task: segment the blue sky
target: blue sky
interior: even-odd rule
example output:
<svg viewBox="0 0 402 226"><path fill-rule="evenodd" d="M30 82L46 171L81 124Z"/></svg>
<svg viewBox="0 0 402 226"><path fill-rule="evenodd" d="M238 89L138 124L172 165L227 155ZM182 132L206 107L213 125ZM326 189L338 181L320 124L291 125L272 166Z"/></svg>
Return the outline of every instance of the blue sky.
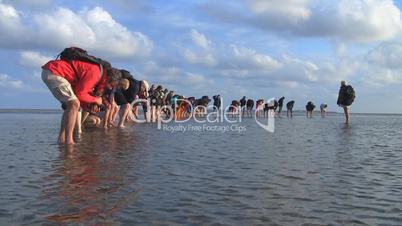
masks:
<svg viewBox="0 0 402 226"><path fill-rule="evenodd" d="M389 0L267 0L222 1L202 0L197 1L95 0L72 1L30 0L0 0L0 108L58 108L59 104L52 96L40 79L41 65L53 58L66 46L79 46L98 56L108 60L117 67L127 69L139 79L146 79L153 83L161 84L187 96L196 96L221 94L227 104L231 99L239 99L244 95L254 99L286 96L287 101L296 100L296 108L303 109L306 102L311 101L317 104L328 103L330 110L339 111L335 103L340 81L346 80L355 87L357 96L352 112L402 113L402 79L401 2Z"/></svg>

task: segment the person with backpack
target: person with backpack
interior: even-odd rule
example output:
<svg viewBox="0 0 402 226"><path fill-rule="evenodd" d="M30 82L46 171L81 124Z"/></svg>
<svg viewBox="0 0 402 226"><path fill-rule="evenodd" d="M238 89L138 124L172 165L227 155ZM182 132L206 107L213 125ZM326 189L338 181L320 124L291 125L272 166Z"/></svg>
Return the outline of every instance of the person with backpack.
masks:
<svg viewBox="0 0 402 226"><path fill-rule="evenodd" d="M120 74L110 68L110 64L98 58L88 55L84 49L74 48L67 48L59 55L60 59L51 60L42 66L42 79L56 99L61 103L64 111L62 117L58 141L59 144L65 144L70 145L74 144L73 134L80 106L84 108L89 108L95 105L102 105L102 98L95 95L94 89L98 90L98 94L106 86L112 86L116 85Z"/></svg>
<svg viewBox="0 0 402 226"><path fill-rule="evenodd" d="M307 118L312 118L313 116L313 112L316 106L312 103L314 102L309 101L306 106L306 110Z"/></svg>
<svg viewBox="0 0 402 226"><path fill-rule="evenodd" d="M346 84L346 81L341 81L341 86L339 92L337 103L337 105L343 108L345 116L345 124L349 124L350 115L349 111L350 112L349 108L352 104L355 98L355 92L352 86Z"/></svg>

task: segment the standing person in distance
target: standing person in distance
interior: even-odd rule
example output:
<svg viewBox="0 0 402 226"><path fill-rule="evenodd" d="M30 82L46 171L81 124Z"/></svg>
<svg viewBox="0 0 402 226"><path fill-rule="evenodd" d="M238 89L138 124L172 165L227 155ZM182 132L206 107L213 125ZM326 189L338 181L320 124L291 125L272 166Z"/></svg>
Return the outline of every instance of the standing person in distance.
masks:
<svg viewBox="0 0 402 226"><path fill-rule="evenodd" d="M352 86L346 84L346 81L341 81L341 86L339 90L338 100L337 101L337 105L343 108L345 116L345 124L349 124L350 120L350 107L352 104L355 98L355 92Z"/></svg>

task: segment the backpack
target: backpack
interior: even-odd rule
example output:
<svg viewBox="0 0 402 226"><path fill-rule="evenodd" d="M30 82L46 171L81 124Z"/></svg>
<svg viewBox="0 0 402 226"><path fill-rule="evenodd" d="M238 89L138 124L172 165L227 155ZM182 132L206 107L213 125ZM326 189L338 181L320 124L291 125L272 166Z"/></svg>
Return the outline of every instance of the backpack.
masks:
<svg viewBox="0 0 402 226"><path fill-rule="evenodd" d="M103 75L111 68L111 64L109 62L88 54L86 50L76 47L68 47L70 48L66 48L57 56L56 60L58 58L65 61L70 62L72 69L77 76L77 72L75 68L71 63L72 60L87 62L93 64L99 65L100 67L101 72L100 74L100 78L94 90L98 90L98 88L99 84L102 79Z"/></svg>
<svg viewBox="0 0 402 226"><path fill-rule="evenodd" d="M346 106L347 106L351 105L354 101L355 97L355 92L352 86L348 85L347 84L345 91L345 102Z"/></svg>
<svg viewBox="0 0 402 226"><path fill-rule="evenodd" d="M76 60L78 61L82 61L103 66L105 68L109 68L112 66L109 62L88 54L86 50L76 47L68 47L70 48L65 48L58 56L61 60L70 61Z"/></svg>

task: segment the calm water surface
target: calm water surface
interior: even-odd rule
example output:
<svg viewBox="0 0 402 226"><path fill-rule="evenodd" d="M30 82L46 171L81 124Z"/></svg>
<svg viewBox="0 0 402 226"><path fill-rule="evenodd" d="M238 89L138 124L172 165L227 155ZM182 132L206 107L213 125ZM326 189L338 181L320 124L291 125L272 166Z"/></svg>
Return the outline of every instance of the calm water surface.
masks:
<svg viewBox="0 0 402 226"><path fill-rule="evenodd" d="M402 225L402 116L353 116L351 128L344 128L342 116L307 119L303 117L277 119L275 134L269 133L260 128L251 120L245 120L241 125L246 126L247 131L243 133L196 132L172 133L157 130L155 125L142 124L122 130L86 130L74 152L68 152L56 144L60 114L10 114L2 113L0 117L1 154L0 167L0 225Z"/></svg>

